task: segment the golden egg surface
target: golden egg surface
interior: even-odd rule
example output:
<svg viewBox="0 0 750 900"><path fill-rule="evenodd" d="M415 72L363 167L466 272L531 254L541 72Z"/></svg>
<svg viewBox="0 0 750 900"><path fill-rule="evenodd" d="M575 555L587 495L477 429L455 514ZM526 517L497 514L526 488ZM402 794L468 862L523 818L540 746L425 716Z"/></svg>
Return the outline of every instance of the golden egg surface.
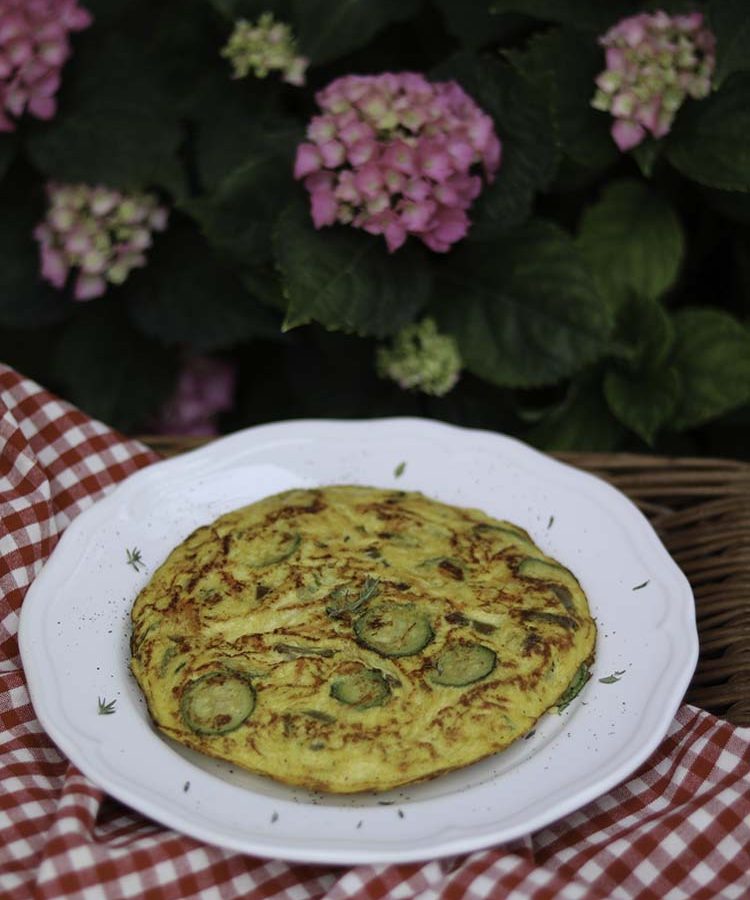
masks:
<svg viewBox="0 0 750 900"><path fill-rule="evenodd" d="M132 610L131 666L157 728L186 746L288 784L341 793L387 789L436 776L501 750L530 730L541 715L583 683L595 650L596 628L585 595L573 573L542 553L523 529L475 510L450 506L417 493L346 485L287 491L231 512L196 530L172 552L138 596Z"/></svg>

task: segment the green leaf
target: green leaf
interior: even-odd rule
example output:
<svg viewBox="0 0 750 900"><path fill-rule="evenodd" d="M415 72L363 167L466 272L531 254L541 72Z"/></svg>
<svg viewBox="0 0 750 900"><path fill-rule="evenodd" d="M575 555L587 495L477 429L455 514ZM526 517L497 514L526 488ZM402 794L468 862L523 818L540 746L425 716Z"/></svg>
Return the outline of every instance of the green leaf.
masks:
<svg viewBox="0 0 750 900"><path fill-rule="evenodd" d="M279 272L270 265L251 268L241 268L238 273L245 288L251 296L265 306L278 311L286 312L287 302L283 294L283 288Z"/></svg>
<svg viewBox="0 0 750 900"><path fill-rule="evenodd" d="M490 10L495 13L518 12L547 21L571 25L577 28L603 30L617 22L622 17L633 12L633 4L627 0L607 0L606 4L598 0L490 0Z"/></svg>
<svg viewBox="0 0 750 900"><path fill-rule="evenodd" d="M536 192L548 186L555 174L558 158L554 132L544 98L540 91L506 64L494 59L465 53L453 56L431 73L434 79L455 79L494 120L496 131L502 143L502 163L493 183L485 188L472 207L471 216L473 223L468 240L492 240L505 230L525 221L529 217Z"/></svg>
<svg viewBox="0 0 750 900"><path fill-rule="evenodd" d="M716 52L716 68L714 76L715 86L721 86L728 76L737 71L750 69L750 54L747 49L750 45L750 7L745 0L712 0L709 4L709 23L717 39Z"/></svg>
<svg viewBox="0 0 750 900"><path fill-rule="evenodd" d="M688 101L678 115L666 148L666 155L674 167L687 177L707 186L729 191L750 191L750 74L738 73L730 77L718 92L701 101Z"/></svg>
<svg viewBox="0 0 750 900"><path fill-rule="evenodd" d="M319 64L333 60L365 45L374 35L388 24L406 19L415 14L419 6L418 0L320 0L292 0L292 22L300 50L306 56L310 58L313 64Z"/></svg>
<svg viewBox="0 0 750 900"><path fill-rule="evenodd" d="M71 305L65 293L52 288L42 281L40 274L39 246L33 235L34 228L44 216L44 197L38 186L30 184L23 176L16 176L14 169L14 175L0 185L0 278L0 326L14 328L37 328L57 322L66 317Z"/></svg>
<svg viewBox="0 0 750 900"><path fill-rule="evenodd" d="M692 308L679 311L674 316L676 339L671 361L681 378L683 389L682 398L673 423L676 429L694 428L747 402L750 398L750 331L730 315L719 310L704 308Z"/></svg>
<svg viewBox="0 0 750 900"><path fill-rule="evenodd" d="M184 203L181 207L196 218L210 243L244 266L252 266L266 262L271 256L271 232L279 210L289 199L293 191L299 190L292 177L292 161L277 147L267 146L250 152L242 164L232 171L223 179L214 193Z"/></svg>
<svg viewBox="0 0 750 900"><path fill-rule="evenodd" d="M257 19L263 12L271 12L277 20L289 21L291 10L291 0L210 0L211 5L220 13L227 18L233 21L239 18L243 18L251 20Z"/></svg>
<svg viewBox="0 0 750 900"><path fill-rule="evenodd" d="M435 0L443 15L448 32L464 46L470 48L477 48L492 43L509 43L515 32L525 27L528 21L523 15L512 14L506 15L493 14L489 9L489 3L467 3L463 0Z"/></svg>
<svg viewBox="0 0 750 900"><path fill-rule="evenodd" d="M101 33L95 27L82 36L72 60L66 67L60 109L53 123L33 126L27 144L31 158L47 177L66 182L101 183L120 188L135 189L162 183L176 193L183 190L183 176L177 153L182 136L173 101L162 80L163 73L141 43L112 31Z"/></svg>
<svg viewBox="0 0 750 900"><path fill-rule="evenodd" d="M643 183L632 179L609 183L598 202L584 211L577 241L578 248L594 274L607 301L618 306L631 292L647 298L656 298L663 294L676 280L684 255L684 237L681 225L672 207L661 195Z"/></svg>
<svg viewBox="0 0 750 900"><path fill-rule="evenodd" d="M249 338L271 336L279 333L279 318L247 294L235 270L219 261L205 241L194 229L184 224L176 223L164 235L158 236L150 253L148 266L130 277L121 290L121 294L128 303L132 319L144 333L168 345L183 344L195 349L205 351L228 347Z"/></svg>
<svg viewBox="0 0 750 900"><path fill-rule="evenodd" d="M680 401L681 387L679 376L675 369L666 367L646 372L640 375L613 370L607 373L604 382L604 394L611 410L619 420L648 443L652 444L656 433L671 422Z"/></svg>
<svg viewBox="0 0 750 900"><path fill-rule="evenodd" d="M563 401L547 412L539 422L523 436L526 441L547 451L571 451L586 450L594 452L609 452L618 449L625 432L622 426L611 413L603 395L600 372L596 371L586 374L572 382Z"/></svg>
<svg viewBox="0 0 750 900"><path fill-rule="evenodd" d="M703 188L701 192L709 205L723 216L737 222L750 225L750 194Z"/></svg>
<svg viewBox="0 0 750 900"><path fill-rule="evenodd" d="M231 70L225 60L220 59L217 52L215 66L203 68L201 78L184 101L182 107L191 131L196 167L201 189L211 192L216 189L225 178L254 154L275 151L278 156L287 155L291 160L294 149L301 138L303 126L299 121L280 113L282 90L281 85L270 76L262 80L249 77L238 81L230 77Z"/></svg>
<svg viewBox="0 0 750 900"><path fill-rule="evenodd" d="M176 375L176 363L174 355L136 331L128 320L121 304L110 297L85 305L67 327L58 346L54 361L54 371L68 398L90 415L116 428L126 431L145 421L156 412L172 390Z"/></svg>
<svg viewBox="0 0 750 900"><path fill-rule="evenodd" d="M651 137L647 137L644 141L632 150L631 154L636 161L642 174L647 178L651 178L657 163L661 157L664 146L663 141L655 139Z"/></svg>
<svg viewBox="0 0 750 900"><path fill-rule="evenodd" d="M15 157L17 150L17 142L14 135L0 134L0 181L4 177Z"/></svg>
<svg viewBox="0 0 750 900"><path fill-rule="evenodd" d="M497 385L527 387L554 384L603 354L613 325L613 313L600 299L593 281L568 234L548 222L537 220L522 226L495 243L467 245L456 248L437 271L434 298L435 311L443 330L456 337L467 370Z"/></svg>
<svg viewBox="0 0 750 900"><path fill-rule="evenodd" d="M660 302L648 299L642 296L635 295L628 298L627 302L619 308L616 328L611 347L614 356L626 366L633 374L658 368L665 363L674 344L674 325L666 309Z"/></svg>
<svg viewBox="0 0 750 900"><path fill-rule="evenodd" d="M670 426L681 398L681 382L678 374L669 359L674 343L675 334L673 321L660 302L633 295L619 311L613 347L617 360L604 378L604 394L610 409L619 420L651 445L658 431Z"/></svg>
<svg viewBox="0 0 750 900"><path fill-rule="evenodd" d="M570 28L557 28L532 37L523 50L509 51L507 55L515 69L538 89L546 99L558 147L579 164L594 168L603 168L617 162L620 155L609 131L611 119L591 107L591 100L595 91L594 78L605 66L603 51L595 41Z"/></svg>
<svg viewBox="0 0 750 900"><path fill-rule="evenodd" d="M289 301L284 328L289 329L317 320L328 329L381 337L394 333L412 320L428 298L431 286L431 274L425 251L412 244L388 255L383 238L340 226L315 231L305 202L298 199L289 204L281 216L274 236L277 262L282 275L285 294Z"/></svg>

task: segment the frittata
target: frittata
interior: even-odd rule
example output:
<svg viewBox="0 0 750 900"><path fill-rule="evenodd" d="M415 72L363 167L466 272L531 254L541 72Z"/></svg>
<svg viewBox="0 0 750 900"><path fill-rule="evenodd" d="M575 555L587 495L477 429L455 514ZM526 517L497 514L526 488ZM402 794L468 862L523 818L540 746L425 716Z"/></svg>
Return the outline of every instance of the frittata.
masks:
<svg viewBox="0 0 750 900"><path fill-rule="evenodd" d="M570 571L541 552L525 530L475 509L456 508L414 492L345 485L286 491L224 515L197 530L172 551L137 598L132 610L131 668L145 696L152 720L166 735L191 748L289 784L339 793L387 789L436 776L493 754L528 732L541 715L583 683L595 649L596 630L583 589Z"/></svg>

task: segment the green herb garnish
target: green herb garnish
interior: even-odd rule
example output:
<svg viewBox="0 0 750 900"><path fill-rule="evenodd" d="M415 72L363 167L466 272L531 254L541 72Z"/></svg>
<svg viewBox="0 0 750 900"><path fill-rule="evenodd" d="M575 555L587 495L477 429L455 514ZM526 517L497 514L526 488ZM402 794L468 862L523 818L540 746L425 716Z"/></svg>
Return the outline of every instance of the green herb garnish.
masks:
<svg viewBox="0 0 750 900"><path fill-rule="evenodd" d="M115 713L115 708L116 700L111 701L107 703L106 698L99 697L98 700L98 715L110 715Z"/></svg>
<svg viewBox="0 0 750 900"><path fill-rule="evenodd" d="M395 478L399 478L404 473L406 466L406 462L402 460L396 467L393 474Z"/></svg>
<svg viewBox="0 0 750 900"><path fill-rule="evenodd" d="M610 684L618 682L625 673L625 669L621 671L616 671L612 674L603 678L598 679L600 683L606 684Z"/></svg>
<svg viewBox="0 0 750 900"><path fill-rule="evenodd" d="M555 515L551 515L550 517L547 525L547 529L551 528L554 523L555 519Z"/></svg>
<svg viewBox="0 0 750 900"><path fill-rule="evenodd" d="M312 718L330 725L336 721L335 717L327 713L313 709L307 709L302 711L306 715Z"/></svg>
<svg viewBox="0 0 750 900"><path fill-rule="evenodd" d="M574 676L565 692L562 694L557 703L557 708L560 713L577 697L591 676L588 668L586 664L582 663Z"/></svg>
<svg viewBox="0 0 750 900"><path fill-rule="evenodd" d="M646 581L632 588L633 591L639 590L647 586L650 582L650 580L646 580Z"/></svg>
<svg viewBox="0 0 750 900"><path fill-rule="evenodd" d="M308 647L282 643L277 643L274 648L276 651L285 655L292 659L311 655L325 657L332 657L334 654L334 650L327 648Z"/></svg>
<svg viewBox="0 0 750 900"><path fill-rule="evenodd" d="M344 601L326 607L326 613L333 618L341 617L345 614L353 614L359 611L361 607L378 594L379 590L379 579L367 576L358 596L352 602L346 603L351 592L350 587L342 586L335 589L330 596L335 601Z"/></svg>
<svg viewBox="0 0 750 900"><path fill-rule="evenodd" d="M145 566L142 560L141 552L136 546L132 550L126 549L127 559L127 565L130 565L136 572L140 572L139 566Z"/></svg>

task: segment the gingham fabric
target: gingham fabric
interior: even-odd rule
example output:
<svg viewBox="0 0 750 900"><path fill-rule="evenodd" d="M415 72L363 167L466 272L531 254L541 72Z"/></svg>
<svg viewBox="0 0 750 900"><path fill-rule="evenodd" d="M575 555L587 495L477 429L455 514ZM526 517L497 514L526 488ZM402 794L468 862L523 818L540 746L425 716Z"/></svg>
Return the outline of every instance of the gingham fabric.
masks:
<svg viewBox="0 0 750 900"><path fill-rule="evenodd" d="M345 868L291 864L255 858L209 846L162 827L108 797L63 757L38 724L26 690L16 639L18 615L27 588L70 520L128 475L155 460L157 456L135 441L125 439L0 363L0 721L0 896L6 900L21 898L261 898L430 898L652 898L660 900L750 897L750 729L736 728L698 709L683 705L658 751L626 783L571 815L521 841L468 855L418 864Z"/></svg>

